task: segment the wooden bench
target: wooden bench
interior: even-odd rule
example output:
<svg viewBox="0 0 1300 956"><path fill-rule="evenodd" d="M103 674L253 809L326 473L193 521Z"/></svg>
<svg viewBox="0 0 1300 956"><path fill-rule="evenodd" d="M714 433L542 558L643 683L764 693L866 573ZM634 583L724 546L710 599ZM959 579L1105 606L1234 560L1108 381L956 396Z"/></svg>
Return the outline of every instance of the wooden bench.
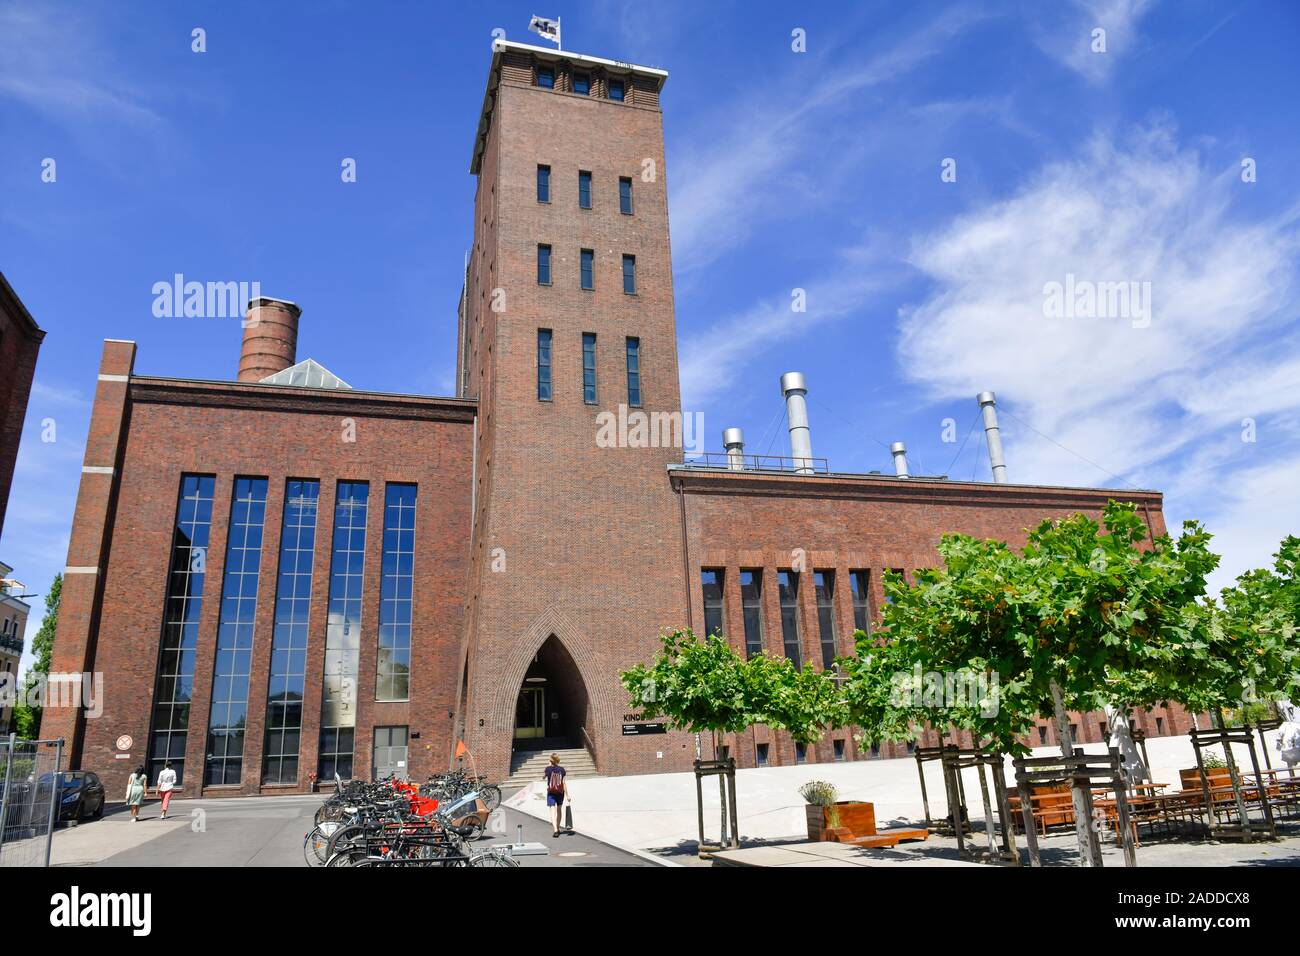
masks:
<svg viewBox="0 0 1300 956"><path fill-rule="evenodd" d="M910 827L887 828L874 834L857 837L848 842L855 846L870 848L885 847L892 847L901 842L928 839L929 830L925 828Z"/></svg>

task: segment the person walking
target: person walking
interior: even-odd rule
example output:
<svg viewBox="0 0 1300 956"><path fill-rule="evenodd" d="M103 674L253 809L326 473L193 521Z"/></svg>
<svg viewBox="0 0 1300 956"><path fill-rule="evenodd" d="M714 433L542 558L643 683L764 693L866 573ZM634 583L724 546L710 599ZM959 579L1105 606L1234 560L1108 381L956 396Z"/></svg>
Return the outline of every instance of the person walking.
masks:
<svg viewBox="0 0 1300 956"><path fill-rule="evenodd" d="M560 764L560 758L558 754L552 754L550 758L550 765L545 768L544 775L546 784L547 804L553 824L553 836L558 837L560 832L563 808L567 794L566 771Z"/></svg>
<svg viewBox="0 0 1300 956"><path fill-rule="evenodd" d="M147 780L144 766L140 766L128 777L126 796L126 802L130 809L132 822L138 822L138 814L145 795Z"/></svg>
<svg viewBox="0 0 1300 956"><path fill-rule="evenodd" d="M166 819L169 806L176 783L176 774L172 767L170 761L166 761L157 781L157 791L161 800L161 814L160 819Z"/></svg>

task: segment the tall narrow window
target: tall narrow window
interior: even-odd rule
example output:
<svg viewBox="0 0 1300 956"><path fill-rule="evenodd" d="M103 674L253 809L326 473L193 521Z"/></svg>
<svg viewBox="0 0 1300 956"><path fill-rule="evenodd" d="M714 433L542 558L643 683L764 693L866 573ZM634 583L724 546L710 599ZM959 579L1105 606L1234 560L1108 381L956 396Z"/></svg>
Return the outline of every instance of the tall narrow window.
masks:
<svg viewBox="0 0 1300 956"><path fill-rule="evenodd" d="M767 766L769 761L769 745L766 743L760 743L756 745L756 765L759 767Z"/></svg>
<svg viewBox="0 0 1300 956"><path fill-rule="evenodd" d="M623 290L625 294L633 295L636 294L636 260L634 255L624 255L622 258L623 282Z"/></svg>
<svg viewBox="0 0 1300 956"><path fill-rule="evenodd" d="M552 281L551 274L551 245L539 244L537 247L537 281L539 285L550 285Z"/></svg>
<svg viewBox="0 0 1300 956"><path fill-rule="evenodd" d="M590 74L575 72L573 75L573 93L585 96L590 94Z"/></svg>
<svg viewBox="0 0 1300 956"><path fill-rule="evenodd" d="M319 481L290 479L286 484L281 535L279 570L270 664L262 784L292 784L297 781L308 639L319 490Z"/></svg>
<svg viewBox="0 0 1300 956"><path fill-rule="evenodd" d="M591 404L597 404L596 351L596 335L592 333L582 333L583 389L584 402Z"/></svg>
<svg viewBox="0 0 1300 956"><path fill-rule="evenodd" d="M761 596L762 570L741 570L740 575L741 598L745 635L746 657L753 657L763 651L763 634Z"/></svg>
<svg viewBox="0 0 1300 956"><path fill-rule="evenodd" d="M209 785L238 784L241 777L245 727L247 722L248 692L268 481L263 478L236 477L234 485L224 570L207 742L205 783Z"/></svg>
<svg viewBox="0 0 1300 956"><path fill-rule="evenodd" d="M594 254L592 250L586 249L580 250L580 284L582 289L586 290L590 290L594 289Z"/></svg>
<svg viewBox="0 0 1300 956"><path fill-rule="evenodd" d="M633 211L632 200L632 179L629 177L621 177L619 180L619 192L620 212L625 215L632 215Z"/></svg>
<svg viewBox="0 0 1300 956"><path fill-rule="evenodd" d="M179 783L183 782L188 723L192 695L199 622L202 606L215 481L214 476L186 474L181 479L172 547L149 750L148 777L154 783L167 760L171 762Z"/></svg>
<svg viewBox="0 0 1300 956"><path fill-rule="evenodd" d="M588 171L579 171L578 195L580 208L587 209L592 208L592 174Z"/></svg>
<svg viewBox="0 0 1300 956"><path fill-rule="evenodd" d="M409 699L411 644L413 567L417 486L412 484L389 484L386 490L378 648L376 701L399 701Z"/></svg>
<svg viewBox="0 0 1300 956"><path fill-rule="evenodd" d="M551 167L548 165L538 165L537 170L537 201L540 203L550 203L550 181Z"/></svg>
<svg viewBox="0 0 1300 956"><path fill-rule="evenodd" d="M830 669L837 654L836 632L834 618L834 571L814 571L814 579L822 655L823 667Z"/></svg>
<svg viewBox="0 0 1300 956"><path fill-rule="evenodd" d="M640 349L639 338L629 337L626 340L627 379L628 393L628 405L634 407L642 405L641 390L640 363Z"/></svg>
<svg viewBox="0 0 1300 956"><path fill-rule="evenodd" d="M703 569L701 575L703 595L705 634L710 636L725 633L723 593L724 573L721 569Z"/></svg>
<svg viewBox="0 0 1300 956"><path fill-rule="evenodd" d="M625 90L624 81L619 79L609 79L607 84L608 94L608 98L612 100L621 101L625 100Z"/></svg>
<svg viewBox="0 0 1300 956"><path fill-rule="evenodd" d="M344 779L352 777L361 622L368 492L367 482L342 482L338 483L335 509L321 714L318 777L328 781L336 775Z"/></svg>
<svg viewBox="0 0 1300 956"><path fill-rule="evenodd" d="M779 597L781 616L782 635L785 655L799 668L801 662L798 611L798 575L792 571L778 571Z"/></svg>
<svg viewBox="0 0 1300 956"><path fill-rule="evenodd" d="M537 335L537 395L539 401L552 401L552 361L551 357L552 333L550 329L539 329Z"/></svg>
<svg viewBox="0 0 1300 956"><path fill-rule="evenodd" d="M536 86L553 90L555 82L555 75L552 67L537 66L535 76Z"/></svg>
<svg viewBox="0 0 1300 956"><path fill-rule="evenodd" d="M851 587L855 629L869 635L870 631L869 586L869 573L865 570L855 570L850 572L850 583Z"/></svg>

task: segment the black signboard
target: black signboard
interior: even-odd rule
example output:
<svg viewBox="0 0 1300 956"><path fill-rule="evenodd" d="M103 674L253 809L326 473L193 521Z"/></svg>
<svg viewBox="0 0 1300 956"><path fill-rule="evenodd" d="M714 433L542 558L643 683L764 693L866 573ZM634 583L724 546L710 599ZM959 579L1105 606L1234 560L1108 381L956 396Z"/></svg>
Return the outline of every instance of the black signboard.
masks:
<svg viewBox="0 0 1300 956"><path fill-rule="evenodd" d="M622 726L622 736L630 736L654 734L664 734L667 732L665 723L624 723Z"/></svg>

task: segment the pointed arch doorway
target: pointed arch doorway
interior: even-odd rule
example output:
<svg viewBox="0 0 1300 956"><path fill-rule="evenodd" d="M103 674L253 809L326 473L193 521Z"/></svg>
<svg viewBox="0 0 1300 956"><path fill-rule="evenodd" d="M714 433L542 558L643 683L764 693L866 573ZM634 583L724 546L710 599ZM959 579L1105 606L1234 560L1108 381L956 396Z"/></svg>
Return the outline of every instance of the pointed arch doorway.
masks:
<svg viewBox="0 0 1300 956"><path fill-rule="evenodd" d="M529 663L517 697L512 745L515 751L527 751L579 747L584 745L584 738L591 729L591 711L588 691L573 657L553 633L547 638Z"/></svg>

